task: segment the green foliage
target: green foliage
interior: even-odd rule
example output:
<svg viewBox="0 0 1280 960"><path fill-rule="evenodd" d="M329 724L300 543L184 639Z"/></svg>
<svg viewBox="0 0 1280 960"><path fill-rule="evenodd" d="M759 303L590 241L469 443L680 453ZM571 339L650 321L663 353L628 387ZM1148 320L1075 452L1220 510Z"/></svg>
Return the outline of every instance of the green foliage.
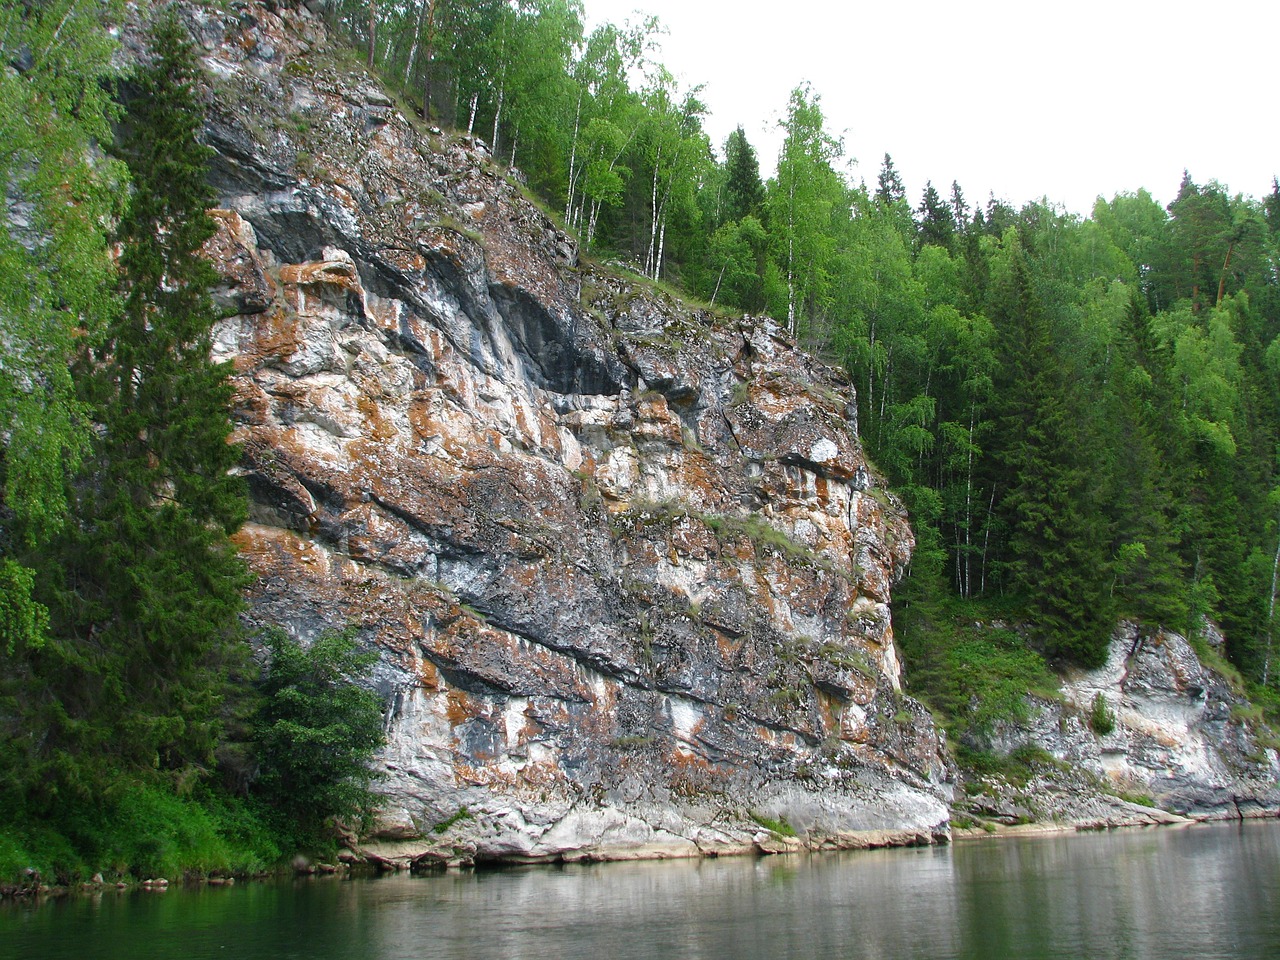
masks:
<svg viewBox="0 0 1280 960"><path fill-rule="evenodd" d="M263 773L254 785L254 792L296 824L302 839L322 838L330 821L337 820L353 826L365 822L376 799L370 788L376 777L369 763L383 740L382 702L375 693L359 685L377 658L376 652L359 650L354 629L322 634L306 647L276 629L263 637L270 660L260 685L263 698L253 723Z"/></svg>
<svg viewBox="0 0 1280 960"><path fill-rule="evenodd" d="M718 304L784 317L801 344L845 364L857 387L857 424L864 444L908 502L918 532L903 633L907 667L959 730L980 730L1025 708L1021 690L1048 686L1042 658L1015 634L964 626L985 619L999 597L1035 647L1055 658L1096 665L1118 614L1195 633L1207 616L1224 626L1230 665L1265 698L1274 695L1277 448L1280 444L1280 184L1260 201L1185 176L1167 209L1143 191L1099 202L1086 221L1042 201L1017 209L995 199L972 214L957 183L946 200L930 183L916 212L887 153L873 193L851 182L814 90L798 87L785 105L776 177L762 185L755 153L739 128L716 163L705 134L698 87L684 88L654 59L660 24L604 25L584 37L582 7L572 0L379 3L333 0L323 10L427 116L489 140L495 162L516 165L585 244ZM194 253L211 232L193 55L172 15L157 19L146 65L125 82L111 65L123 3L52 0L0 9L0 171L10 203L0 229L0 488L0 792L67 803L132 778L155 789L198 782L212 759L244 748L220 729L226 681L245 661L236 619L245 572L226 539L246 513L229 438L227 369L208 365L211 271ZM804 563L820 561L766 524L703 516L713 528ZM299 82L316 72L310 57L285 68ZM111 239L120 242L119 273L109 253ZM975 606L929 604L944 595Z"/></svg>
<svg viewBox="0 0 1280 960"><path fill-rule="evenodd" d="M841 264L837 224L847 220L850 200L847 185L833 167L843 158L843 142L826 131L820 97L805 85L792 90L782 125L787 134L778 157L778 175L768 186L767 212L771 228L772 253L785 279L785 300L768 303L773 316L786 317L789 329L795 336L813 341L823 340L835 301L835 278Z"/></svg>
<svg viewBox="0 0 1280 960"><path fill-rule="evenodd" d="M158 787L123 783L99 802L74 802L56 811L56 815L19 809L6 809L5 827L0 828L0 883L19 882L25 870L35 869L46 882L70 883L86 881L99 871L107 880L179 879L196 876L256 873L280 863L284 853L271 833L267 811L250 801L213 796L181 797Z"/></svg>
<svg viewBox="0 0 1280 960"><path fill-rule="evenodd" d="M246 572L228 539L247 514L244 483L230 474L240 455L230 443L228 367L209 363L211 327L217 317L208 291L216 277L199 249L215 228L205 212L212 199L204 178L209 151L197 139L203 120L195 90L196 62L193 50L171 10L154 24L148 36L153 58L132 77L117 148L133 186L118 227L120 304L79 362L77 380L83 409L97 426L68 497L74 518L26 561L41 574L36 599L49 608L49 640L23 660L24 679L15 699L21 727L44 735L17 739L13 760L31 789L53 795L100 793L123 773L186 782L207 766L217 739L225 673L242 653L238 615Z"/></svg>
<svg viewBox="0 0 1280 960"><path fill-rule="evenodd" d="M725 144L725 178L723 208L723 218L725 222L736 222L748 217L761 218L766 197L755 150L747 140L743 128L739 125L729 136Z"/></svg>
<svg viewBox="0 0 1280 960"><path fill-rule="evenodd" d="M794 828L785 817L774 818L750 810L748 814L755 823L778 836L791 838L797 835Z"/></svg>
<svg viewBox="0 0 1280 960"><path fill-rule="evenodd" d="M44 644L49 624L48 610L33 597L35 572L4 556L0 561L0 654L13 655L19 647L31 649L37 648Z"/></svg>
<svg viewBox="0 0 1280 960"><path fill-rule="evenodd" d="M861 439L912 508L919 545L906 596L944 590L963 598L1017 597L1036 643L1056 658L1096 665L1117 614L1187 630L1207 613L1226 627L1231 658L1256 680L1268 672L1272 631L1263 558L1275 555L1274 512L1266 508L1280 435L1280 275L1276 271L1280 192L1273 186L1260 202L1186 175L1166 210L1145 190L1100 201L1085 221L1043 200L1018 209L994 198L973 212L957 182L946 196L929 184L915 212L888 153L873 190L854 185L843 166L843 144L826 130L819 93L805 86L793 91L781 114L785 137L774 178L761 190L758 161L741 130L733 131L717 164L706 144L697 89L681 90L654 56L661 27L653 20L583 34L581 9L562 1L459 4L431 1L376 6L381 68L405 89L421 89L456 127L485 132L498 158L520 164L588 246L607 251L651 276L676 280L705 300L784 318L802 345L844 362L856 385ZM329 8L366 49L370 7L361 0L342 0Z"/></svg>
<svg viewBox="0 0 1280 960"><path fill-rule="evenodd" d="M432 831L439 835L446 833L452 826L460 822L474 820L474 816L465 805L456 812L433 826Z"/></svg>
<svg viewBox="0 0 1280 960"><path fill-rule="evenodd" d="M121 166L94 156L93 144L107 140L115 110L107 92L116 72L111 60L116 44L106 28L118 22L122 4L52 0L38 4L6 4L0 15L0 53L6 66L0 73L0 182L5 183L6 213L0 220L0 336L5 360L0 365L0 436L5 437L0 463L0 486L13 518L0 518L0 531L14 525L19 542L35 543L61 526L66 508L64 480L81 455L88 434L67 365L79 339L96 337L116 307L111 284L112 265L104 226L119 210Z"/></svg>
<svg viewBox="0 0 1280 960"><path fill-rule="evenodd" d="M955 601L931 603L916 601L897 615L897 638L901 644L909 688L941 713L946 728L958 739L988 733L997 722L1020 723L1029 718L1028 693L1051 700L1058 696L1057 681L1040 655L1031 650L1015 631L975 619L985 613L991 617L1001 611L990 609L983 611Z"/></svg>
<svg viewBox="0 0 1280 960"><path fill-rule="evenodd" d="M1277 191L1259 203L1186 176L1167 210L1144 191L1099 202L1088 221L1041 201L1018 210L997 199L973 212L956 182L946 197L929 184L916 212L887 153L873 192L853 184L843 168L843 144L826 129L819 93L805 86L793 91L782 113L785 137L774 178L761 190L758 160L741 130L733 131L717 164L707 148L697 90L681 90L654 57L660 27L654 20L582 34L581 10L556 0L508 6L486 2L377 5L384 71L408 88L422 84L457 127L486 132L498 157L520 164L586 243L653 277L675 279L704 300L783 318L802 345L844 362L855 382L860 437L913 510L918 547L906 596L946 590L961 598L1017 596L1036 644L1058 659L1097 664L1116 615L1187 629L1207 612L1227 627L1231 656L1256 679L1269 663L1268 586L1258 557L1275 553L1263 499L1274 483L1280 414L1280 286L1276 281ZM366 45L369 7L344 0L334 12Z"/></svg>
<svg viewBox="0 0 1280 960"><path fill-rule="evenodd" d="M1103 694L1099 691L1092 702L1089 714L1089 725L1092 731L1099 736L1106 736L1115 729L1116 717Z"/></svg>

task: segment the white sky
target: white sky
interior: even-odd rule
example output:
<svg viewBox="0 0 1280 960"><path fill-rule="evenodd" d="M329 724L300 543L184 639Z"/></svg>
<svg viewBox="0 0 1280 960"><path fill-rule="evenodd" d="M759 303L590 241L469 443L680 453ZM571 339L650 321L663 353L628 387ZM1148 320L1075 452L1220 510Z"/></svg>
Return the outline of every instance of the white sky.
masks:
<svg viewBox="0 0 1280 960"><path fill-rule="evenodd" d="M680 80L683 89L701 82L711 114L705 125L719 154L726 135L740 123L760 157L763 176L771 175L781 140L776 126L792 88L806 79L820 96L829 132L844 136L854 182L863 178L873 190L884 153L891 154L914 207L929 179L945 198L957 179L970 205L985 205L990 191L1015 206L1042 197L1087 216L1096 197L1147 188L1161 204L1173 198L1185 167L1199 184L1215 178L1233 192L1263 197L1280 162L1280 0L880 0L874 4L849 0L584 0L589 25L640 19L636 12L656 14L667 28L659 58Z"/></svg>

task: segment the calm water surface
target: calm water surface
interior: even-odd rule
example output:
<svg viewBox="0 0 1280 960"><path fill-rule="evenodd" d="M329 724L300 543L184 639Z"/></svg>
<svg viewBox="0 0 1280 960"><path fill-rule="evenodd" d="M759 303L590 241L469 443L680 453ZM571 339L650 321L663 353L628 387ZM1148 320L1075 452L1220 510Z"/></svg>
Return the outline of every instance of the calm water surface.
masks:
<svg viewBox="0 0 1280 960"><path fill-rule="evenodd" d="M544 867L349 881L327 879L73 898L40 906L0 905L0 958L182 958L393 960L397 958L475 958L481 960L680 958L813 958L863 960L947 958L1173 958L1263 960L1280 957L1280 823L1271 822L962 843L952 847L770 858Z"/></svg>

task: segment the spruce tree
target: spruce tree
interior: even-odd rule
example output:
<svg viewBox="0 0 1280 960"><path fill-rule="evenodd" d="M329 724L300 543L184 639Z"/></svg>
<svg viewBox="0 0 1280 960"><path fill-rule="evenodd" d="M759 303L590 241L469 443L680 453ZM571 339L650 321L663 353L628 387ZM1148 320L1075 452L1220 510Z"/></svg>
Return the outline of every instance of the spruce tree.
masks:
<svg viewBox="0 0 1280 960"><path fill-rule="evenodd" d="M886 208L905 202L906 196L904 187L900 176L895 167L890 154L886 153L883 159L882 166L878 176L875 198L879 205Z"/></svg>
<svg viewBox="0 0 1280 960"><path fill-rule="evenodd" d="M1166 406L1169 388L1166 352L1154 335L1141 293L1134 286L1118 333L1108 383L1108 421L1111 431L1106 442L1110 491L1107 497L1112 516L1112 552L1115 559L1114 593L1124 613L1154 624L1183 629L1187 618L1184 595L1186 571L1177 552L1174 512L1175 506L1168 463L1163 452L1171 428Z"/></svg>
<svg viewBox="0 0 1280 960"><path fill-rule="evenodd" d="M1105 527L1090 475L1081 411L1086 405L1072 374L1070 361L1056 345L1053 329L1034 290L1031 275L1016 235L1011 229L1004 238L1006 264L990 304L1000 341L1001 355L995 393L999 410L995 462L1001 472L996 481L1006 490L999 507L1009 534L1007 567L1011 587L1025 600L1033 634L1048 654L1096 667L1104 660L1112 623L1112 611L1106 589Z"/></svg>
<svg viewBox="0 0 1280 960"><path fill-rule="evenodd" d="M728 137L725 144L725 165L726 171L725 196L726 220L736 222L747 216L762 218L765 198L765 190L760 175L756 152L747 140L743 129L740 125Z"/></svg>
<svg viewBox="0 0 1280 960"><path fill-rule="evenodd" d="M40 668L50 687L44 718L51 732L45 756L32 759L54 765L54 779L96 789L122 771L184 771L208 762L215 740L225 665L239 648L238 614L246 572L228 538L245 519L247 499L241 481L229 474L239 455L231 443L229 365L210 363L211 328L217 317L209 292L216 275L199 250L215 229L206 211L213 199L205 177L210 151L197 139L204 119L196 91L197 64L192 46L171 9L159 15L149 34L150 60L139 69L129 88L116 153L128 168L133 189L118 230L120 311L78 372L84 399L98 427L85 472L72 492L77 523L67 526L56 551L56 577L62 584L50 599L53 637Z"/></svg>
<svg viewBox="0 0 1280 960"><path fill-rule="evenodd" d="M953 211L947 202L943 201L931 182L927 182L920 206L917 210L919 221L917 244L921 248L928 245L934 245L950 250L953 244L955 219Z"/></svg>

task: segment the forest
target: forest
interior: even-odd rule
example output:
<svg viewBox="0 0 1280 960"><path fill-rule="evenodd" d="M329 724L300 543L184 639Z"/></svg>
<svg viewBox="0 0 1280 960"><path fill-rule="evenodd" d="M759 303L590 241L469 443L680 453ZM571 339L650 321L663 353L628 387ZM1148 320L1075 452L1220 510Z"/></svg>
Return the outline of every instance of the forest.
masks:
<svg viewBox="0 0 1280 960"><path fill-rule="evenodd" d="M1280 181L1258 199L1186 172L1167 207L1144 190L1101 200L1084 219L1043 200L1016 208L996 197L971 202L957 183L909 198L888 154L872 184L855 178L841 139L828 131L819 91L796 87L783 110L784 141L771 177L740 127L722 144L710 143L698 88L682 89L660 62L658 22L585 29L576 0L334 0L323 13L388 85L430 123L484 140L496 161L514 169L591 257L668 285L716 310L771 314L805 348L845 368L857 390L858 430L870 457L908 504L919 546L895 602L908 671L927 695L957 651L938 642L944 620L999 619L1023 624L1029 653L1051 664L1099 665L1118 617L1200 638L1209 622L1221 626L1231 667L1266 710L1280 709L1274 634L1280 547ZM294 843L317 843L328 818L366 813L371 800L366 762L378 745L379 707L352 683L366 665L346 632L302 652L280 635L257 639L272 665L263 672L239 621L246 570L228 541L246 515L246 492L231 473L228 369L209 363L212 273L197 251L212 232L194 52L173 18L159 18L150 36L157 65L120 77L111 32L123 3L4 3L1 12L0 145L10 213L0 225L0 429L4 435L0 531L0 808L11 827L0 831L0 882L40 848L66 877L105 856L136 872L199 859L205 871L273 862ZM165 842L131 850L131 818L140 807L172 828ZM307 763L308 748L339 740L350 749L332 770ZM320 701L344 704L332 723L314 710ZM322 802L301 810L284 799L304 793ZM964 667L985 668L971 646Z"/></svg>

